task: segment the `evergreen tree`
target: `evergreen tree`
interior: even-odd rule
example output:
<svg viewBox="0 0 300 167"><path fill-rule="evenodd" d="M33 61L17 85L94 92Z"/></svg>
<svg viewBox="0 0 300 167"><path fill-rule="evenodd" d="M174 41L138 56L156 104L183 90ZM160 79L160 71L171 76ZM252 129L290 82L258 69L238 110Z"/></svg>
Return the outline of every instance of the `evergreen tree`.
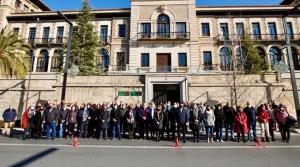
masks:
<svg viewBox="0 0 300 167"><path fill-rule="evenodd" d="M256 47L254 42L249 35L246 35L243 42L242 41L243 55L245 56L244 71L247 74L257 74L267 69L264 59L261 55L260 56L258 50Z"/></svg>
<svg viewBox="0 0 300 167"><path fill-rule="evenodd" d="M77 65L80 71L79 75L98 75L103 73L102 69L96 66L95 60L99 53L100 48L103 46L94 30L94 26L92 23L94 16L91 12L91 8L88 3L87 0L86 0L82 2L82 8L78 16L76 21L77 25L74 29L72 37L72 43L70 59L70 65Z"/></svg>

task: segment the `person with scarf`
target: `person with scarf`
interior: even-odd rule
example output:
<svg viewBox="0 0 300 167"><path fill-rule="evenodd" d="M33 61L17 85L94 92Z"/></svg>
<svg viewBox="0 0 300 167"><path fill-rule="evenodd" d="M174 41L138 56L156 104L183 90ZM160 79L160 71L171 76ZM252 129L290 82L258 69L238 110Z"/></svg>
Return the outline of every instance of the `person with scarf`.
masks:
<svg viewBox="0 0 300 167"><path fill-rule="evenodd" d="M130 107L129 105L125 114L126 124L126 129L128 133L128 138L129 140L133 139L133 134L135 127L136 124L135 119L135 110L134 110L132 105L130 105Z"/></svg>
<svg viewBox="0 0 300 167"><path fill-rule="evenodd" d="M164 115L162 111L162 107L160 105L157 107L157 111L154 114L153 126L155 133L157 143L158 141L159 143L160 139L162 131L163 125Z"/></svg>

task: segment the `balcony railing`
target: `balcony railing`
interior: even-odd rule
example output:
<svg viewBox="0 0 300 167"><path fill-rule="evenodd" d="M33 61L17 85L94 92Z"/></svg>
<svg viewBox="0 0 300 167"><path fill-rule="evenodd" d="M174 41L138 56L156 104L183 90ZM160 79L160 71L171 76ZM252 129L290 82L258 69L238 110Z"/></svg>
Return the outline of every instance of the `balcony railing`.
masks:
<svg viewBox="0 0 300 167"><path fill-rule="evenodd" d="M59 44L57 45L63 44L67 42L67 38L62 37L59 37L55 38L29 38L25 39L25 42L29 43L27 44L36 45L38 44L43 45L52 45Z"/></svg>
<svg viewBox="0 0 300 167"><path fill-rule="evenodd" d="M244 40L246 36L249 36L252 40L257 41L284 41L285 39L285 34L256 34L238 35L237 34L221 35L220 34L214 38L219 41L224 41L241 40L239 39ZM294 35L290 35L290 39L293 40L300 40L300 34L292 34Z"/></svg>
<svg viewBox="0 0 300 167"><path fill-rule="evenodd" d="M111 72L124 72L143 73L191 73L189 72L196 73L201 72L216 71L220 71L220 65L218 64L203 64L198 67L192 67L172 66L149 66L145 67L139 66L122 66L110 65L108 71ZM231 71L229 70L230 68L229 67L227 68L223 67L224 71Z"/></svg>
<svg viewBox="0 0 300 167"><path fill-rule="evenodd" d="M138 40L189 40L190 38L190 33L188 32L162 32L164 33L158 32L153 32L155 33L147 32L141 32L137 34L138 38Z"/></svg>
<svg viewBox="0 0 300 167"><path fill-rule="evenodd" d="M110 36L100 36L100 41L104 43L111 43L111 39Z"/></svg>

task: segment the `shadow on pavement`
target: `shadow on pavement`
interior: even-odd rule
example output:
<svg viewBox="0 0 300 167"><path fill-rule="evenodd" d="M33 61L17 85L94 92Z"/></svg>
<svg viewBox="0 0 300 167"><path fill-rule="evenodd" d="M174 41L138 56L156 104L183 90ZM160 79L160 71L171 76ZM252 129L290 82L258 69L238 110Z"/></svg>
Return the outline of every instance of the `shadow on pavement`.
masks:
<svg viewBox="0 0 300 167"><path fill-rule="evenodd" d="M44 157L57 151L58 151L58 148L50 148L37 154L33 155L30 157L21 161L16 163L16 164L11 165L8 167L24 167Z"/></svg>

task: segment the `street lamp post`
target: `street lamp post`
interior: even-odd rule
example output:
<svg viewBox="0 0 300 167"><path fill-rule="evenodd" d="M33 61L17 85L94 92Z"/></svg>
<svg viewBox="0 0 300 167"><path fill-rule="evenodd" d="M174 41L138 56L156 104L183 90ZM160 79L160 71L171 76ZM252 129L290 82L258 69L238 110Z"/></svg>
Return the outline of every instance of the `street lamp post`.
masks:
<svg viewBox="0 0 300 167"><path fill-rule="evenodd" d="M65 62L64 68L63 83L62 87L61 102L65 101L66 87L67 80L68 74L68 69L70 56L71 44L71 39L73 31L73 23L63 14L59 11L56 12L69 24L69 32L68 39L67 50Z"/></svg>
<svg viewBox="0 0 300 167"><path fill-rule="evenodd" d="M290 39L290 34L288 34L287 19L286 17L293 13L294 12L299 9L300 4L299 4L296 6L291 10L282 16L283 26L284 30L285 38L286 49L288 57L290 71L292 88L293 92L295 106L296 110L298 125L299 128L300 126L300 107L298 90L296 80L294 65L293 57L291 48Z"/></svg>

